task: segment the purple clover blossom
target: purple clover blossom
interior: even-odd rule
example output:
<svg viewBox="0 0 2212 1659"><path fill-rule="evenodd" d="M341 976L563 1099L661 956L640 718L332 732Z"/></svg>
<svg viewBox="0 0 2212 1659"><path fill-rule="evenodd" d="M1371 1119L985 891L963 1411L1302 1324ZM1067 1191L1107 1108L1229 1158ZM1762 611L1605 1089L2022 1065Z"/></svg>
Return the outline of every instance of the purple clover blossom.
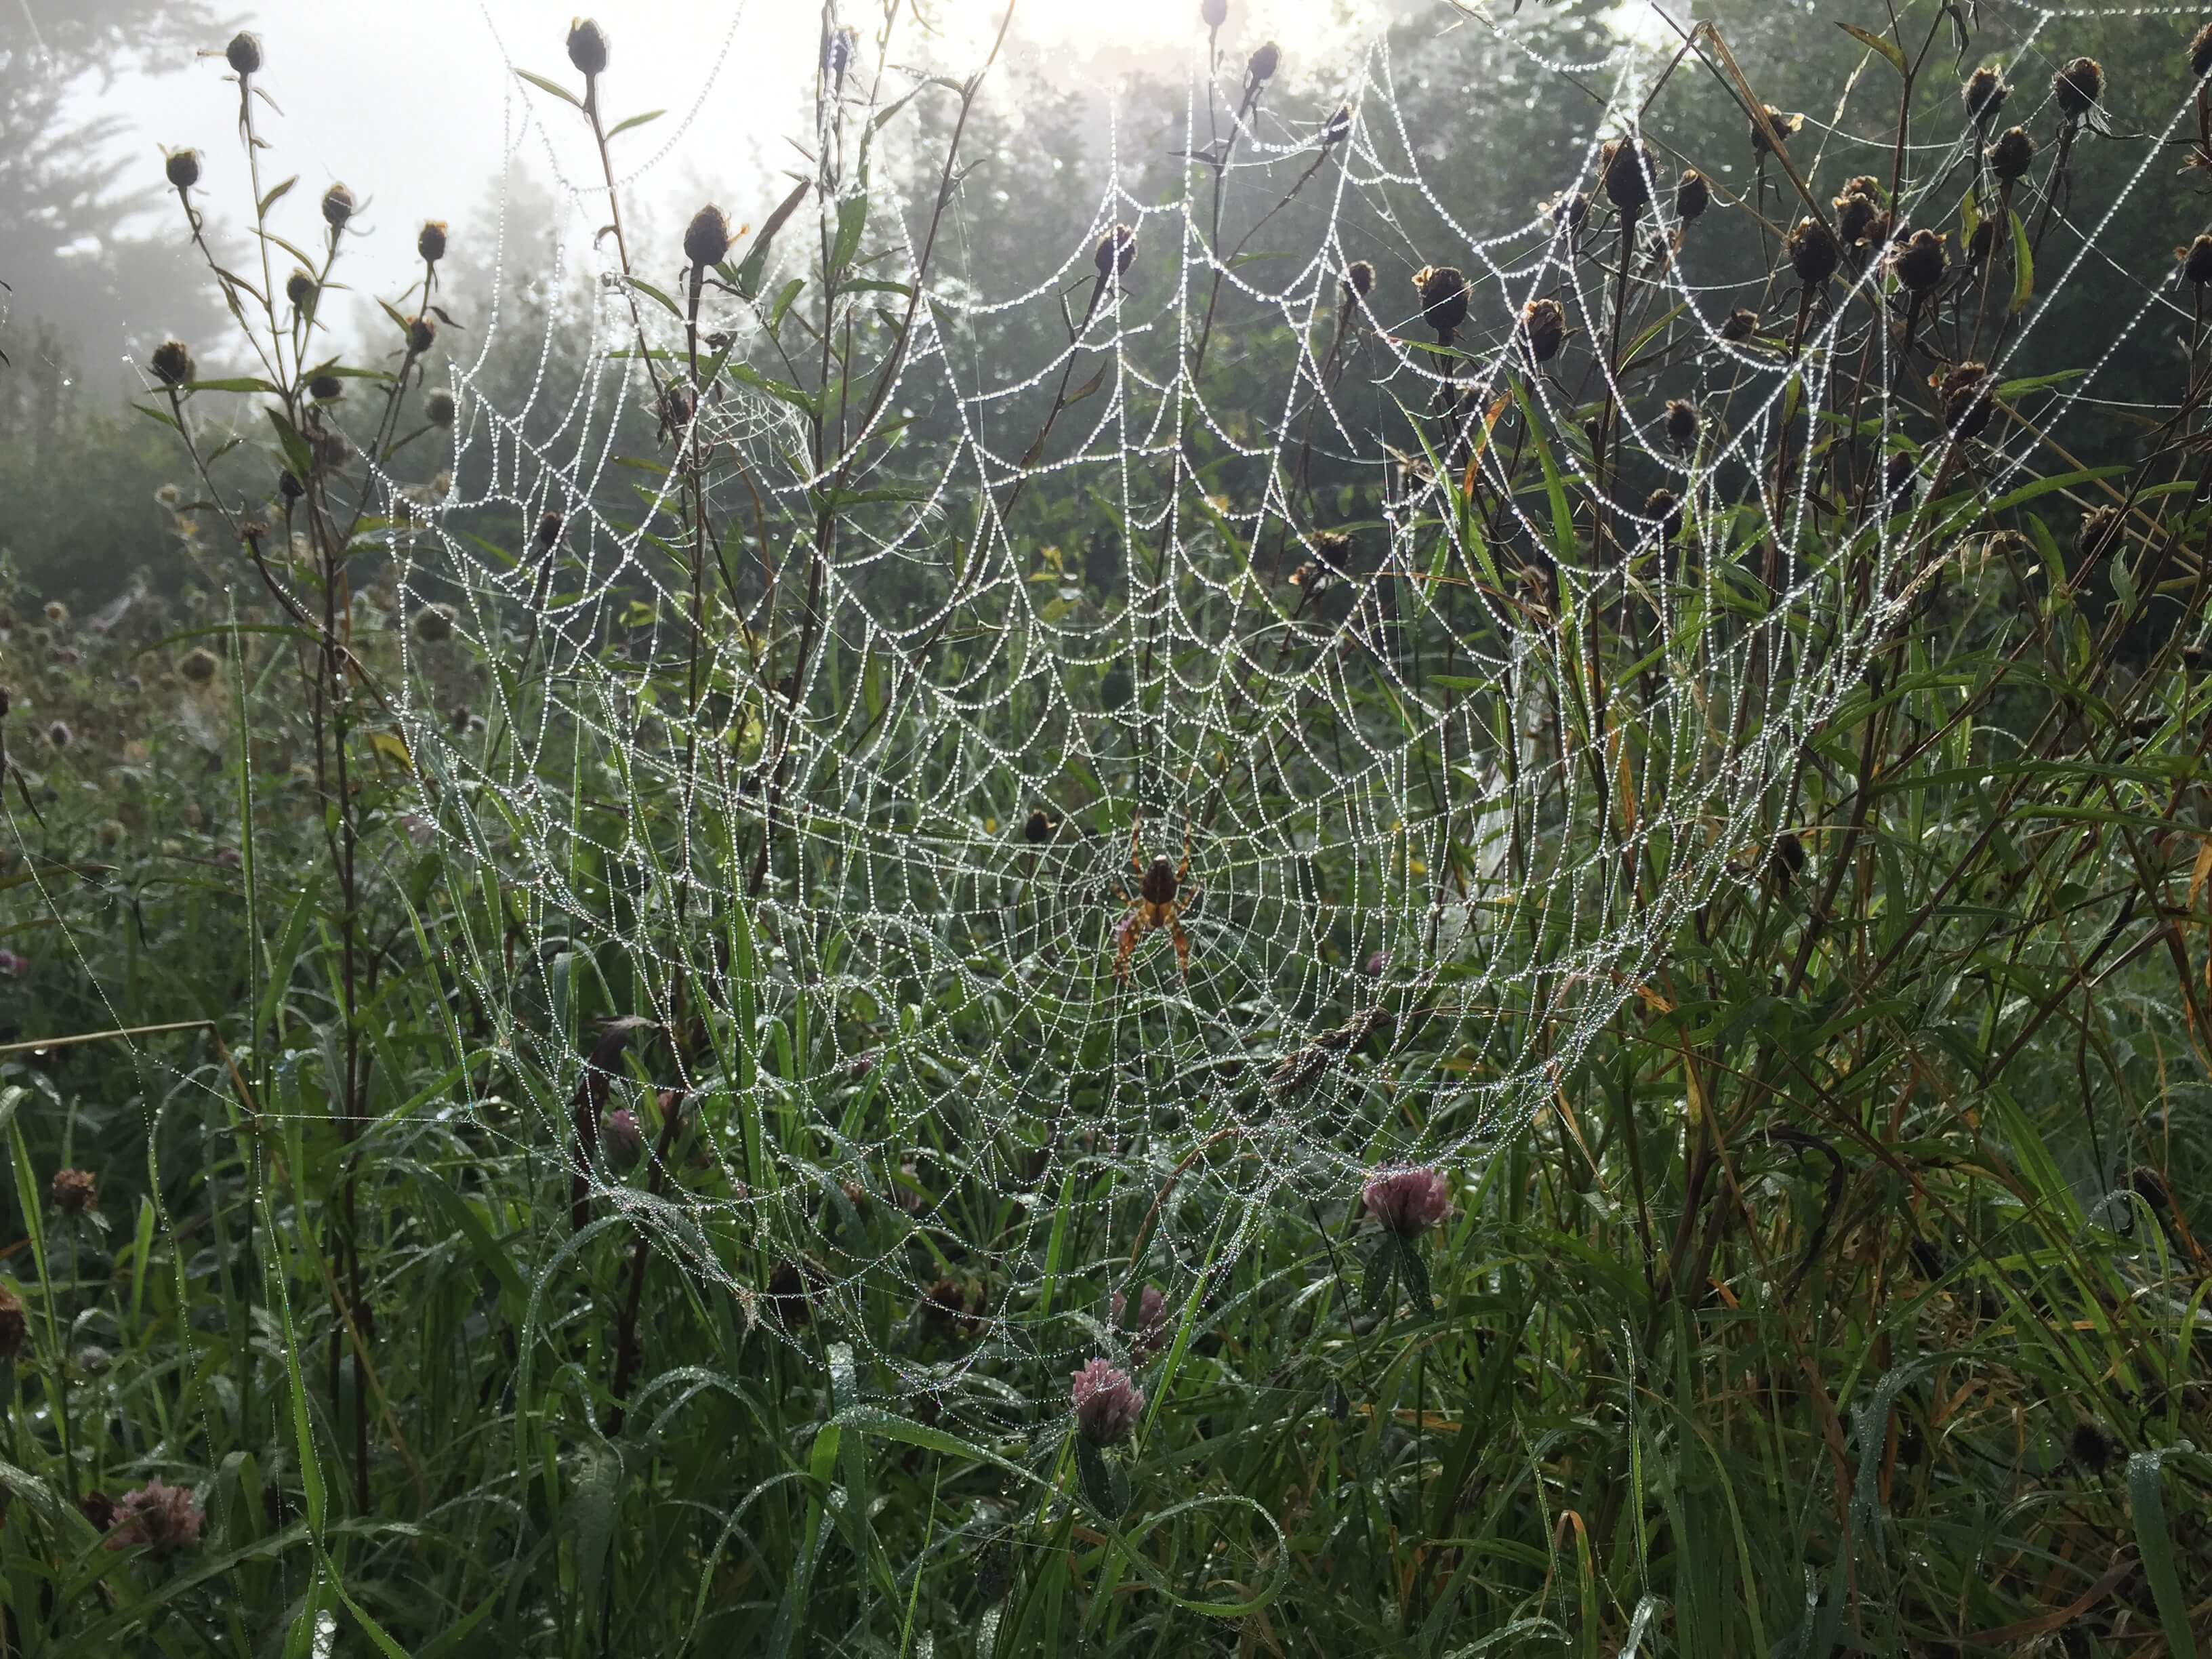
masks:
<svg viewBox="0 0 2212 1659"><path fill-rule="evenodd" d="M104 1547L113 1552L142 1547L161 1557L195 1547L199 1543L204 1514L190 1488L168 1486L156 1477L124 1496L114 1506L113 1522Z"/></svg>
<svg viewBox="0 0 2212 1659"><path fill-rule="evenodd" d="M1112 1300L1114 1325L1130 1333L1130 1350L1134 1358L1142 1361L1158 1350L1166 1338L1167 1310L1164 1295L1156 1285L1146 1285L1138 1297L1133 1321L1129 1320L1127 1297L1117 1291Z"/></svg>
<svg viewBox="0 0 2212 1659"><path fill-rule="evenodd" d="M1376 1173L1366 1182L1363 1194L1365 1206L1387 1231L1406 1239L1413 1238L1441 1220L1449 1210L1449 1194L1444 1175L1432 1166Z"/></svg>
<svg viewBox="0 0 2212 1659"><path fill-rule="evenodd" d="M1378 979L1382 976L1388 966L1389 958L1383 950L1376 949L1368 957L1364 965L1366 977Z"/></svg>
<svg viewBox="0 0 2212 1659"><path fill-rule="evenodd" d="M1146 1403L1146 1395L1126 1373L1103 1358L1094 1358L1073 1376L1071 1398L1079 1431L1091 1445L1103 1447L1115 1445L1126 1439Z"/></svg>

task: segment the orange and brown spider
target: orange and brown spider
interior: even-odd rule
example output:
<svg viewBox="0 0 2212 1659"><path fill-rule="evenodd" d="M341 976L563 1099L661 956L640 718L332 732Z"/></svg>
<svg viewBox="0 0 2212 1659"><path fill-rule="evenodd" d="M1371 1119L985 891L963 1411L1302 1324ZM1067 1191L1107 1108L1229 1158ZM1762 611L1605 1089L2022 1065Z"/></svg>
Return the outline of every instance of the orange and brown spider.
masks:
<svg viewBox="0 0 2212 1659"><path fill-rule="evenodd" d="M1180 889L1191 861L1188 830L1181 866L1171 865L1166 855L1158 856L1147 866L1141 855L1141 823L1133 820L1131 866L1139 876L1136 895L1123 894L1129 911L1117 927L1116 978L1126 979L1135 948L1148 932L1165 927L1171 934L1180 971L1188 976L1190 945L1178 918L1188 901Z"/></svg>

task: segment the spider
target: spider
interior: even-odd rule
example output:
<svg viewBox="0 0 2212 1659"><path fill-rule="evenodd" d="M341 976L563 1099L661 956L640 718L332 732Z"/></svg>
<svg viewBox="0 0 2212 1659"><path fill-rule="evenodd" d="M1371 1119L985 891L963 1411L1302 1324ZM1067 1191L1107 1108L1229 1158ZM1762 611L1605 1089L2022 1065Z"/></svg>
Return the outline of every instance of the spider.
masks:
<svg viewBox="0 0 2212 1659"><path fill-rule="evenodd" d="M1126 979L1134 949L1147 933L1164 927L1171 933L1180 972L1188 976L1190 945L1178 918L1188 902L1180 886L1190 864L1189 838L1187 830L1182 865L1173 866L1165 855L1158 856L1147 866L1141 855L1141 820L1133 821L1131 867L1140 874L1135 896L1124 895L1129 911L1117 928L1116 978Z"/></svg>

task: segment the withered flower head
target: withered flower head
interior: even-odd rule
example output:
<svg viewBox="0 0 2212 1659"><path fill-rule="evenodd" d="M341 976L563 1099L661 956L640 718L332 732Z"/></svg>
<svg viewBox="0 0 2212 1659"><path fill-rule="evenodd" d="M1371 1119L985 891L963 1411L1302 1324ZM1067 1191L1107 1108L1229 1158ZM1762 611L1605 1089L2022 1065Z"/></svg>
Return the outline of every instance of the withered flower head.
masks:
<svg viewBox="0 0 2212 1659"><path fill-rule="evenodd" d="M278 490L287 503L297 501L305 493L305 484L295 471L287 469L279 474Z"/></svg>
<svg viewBox="0 0 2212 1659"><path fill-rule="evenodd" d="M155 349L149 359L149 369L155 378L167 386L182 386L195 378L195 364L189 348L181 342L172 339L164 342Z"/></svg>
<svg viewBox="0 0 2212 1659"><path fill-rule="evenodd" d="M1600 170L1602 186L1608 200L1621 212L1632 215L1640 211L1651 199L1651 180L1656 172L1649 155L1632 138L1606 144L1601 153Z"/></svg>
<svg viewBox="0 0 2212 1659"><path fill-rule="evenodd" d="M189 683L197 685L205 685L214 678L220 664L214 653L203 647L195 647L179 661L178 669L179 675Z"/></svg>
<svg viewBox="0 0 2212 1659"><path fill-rule="evenodd" d="M1967 114L1978 124L1985 123L1996 113L2009 94L2010 89L1996 67L1984 66L1976 70L1962 84L1962 97Z"/></svg>
<svg viewBox="0 0 2212 1659"><path fill-rule="evenodd" d="M57 750L66 750L74 741L72 729L64 722L57 720L47 727L46 738L50 745Z"/></svg>
<svg viewBox="0 0 2212 1659"><path fill-rule="evenodd" d="M1784 245L1794 272L1807 288L1818 288L1834 274L1840 259L1840 250L1834 234L1821 221L1808 216L1800 219Z"/></svg>
<svg viewBox="0 0 2212 1659"><path fill-rule="evenodd" d="M1686 222L1693 221L1702 216L1710 204L1711 193L1709 182L1704 174L1694 168L1688 168L1680 174L1676 185L1674 205L1677 219Z"/></svg>
<svg viewBox="0 0 2212 1659"><path fill-rule="evenodd" d="M428 221L423 224L418 234L417 250L419 256L428 263L434 264L443 258L447 251L447 226L445 221Z"/></svg>
<svg viewBox="0 0 2212 1659"><path fill-rule="evenodd" d="M1671 540L1680 533L1684 520L1684 507L1673 490L1662 487L1651 492L1644 503L1642 516L1658 524L1664 538Z"/></svg>
<svg viewBox="0 0 2212 1659"><path fill-rule="evenodd" d="M451 428L458 413L455 401L451 393L442 389L430 392L424 403L424 415L430 423L437 427Z"/></svg>
<svg viewBox="0 0 2212 1659"><path fill-rule="evenodd" d="M1034 811L1029 817L1024 826L1024 838L1030 844L1039 845L1048 840L1053 833L1054 824L1044 811L1041 808Z"/></svg>
<svg viewBox="0 0 2212 1659"><path fill-rule="evenodd" d="M1842 193L1832 198L1832 206L1837 216L1837 235L1845 246L1868 240L1883 217L1880 182L1870 176L1862 176L1848 181Z"/></svg>
<svg viewBox="0 0 2212 1659"><path fill-rule="evenodd" d="M187 148L168 153L165 161L165 175L169 185L181 191L190 189L198 182L201 169L198 151Z"/></svg>
<svg viewBox="0 0 2212 1659"><path fill-rule="evenodd" d="M1977 224L1966 244L1966 252L1969 264L1978 265L1988 258L1994 246L1994 220L1984 219Z"/></svg>
<svg viewBox="0 0 2212 1659"><path fill-rule="evenodd" d="M343 229L356 210L356 200L349 187L341 182L331 185L321 200L320 210L325 221L333 230Z"/></svg>
<svg viewBox="0 0 2212 1659"><path fill-rule="evenodd" d="M682 242L685 257L694 268L703 269L719 264L726 258L732 240L727 220L720 208L710 204L698 210L688 225Z"/></svg>
<svg viewBox="0 0 2212 1659"><path fill-rule="evenodd" d="M1558 301L1547 298L1531 301L1524 309L1520 329L1531 360L1539 364L1548 362L1559 354L1567 336L1565 311Z"/></svg>
<svg viewBox="0 0 2212 1659"><path fill-rule="evenodd" d="M353 454L352 445L343 432L332 428L313 434L312 446L317 465L326 471L334 471L345 465Z"/></svg>
<svg viewBox="0 0 2212 1659"><path fill-rule="evenodd" d="M1916 231L1895 253L1893 264L1900 285L1915 295L1924 293L1940 285L1948 271L1945 235L1926 228Z"/></svg>
<svg viewBox="0 0 2212 1659"><path fill-rule="evenodd" d="M560 539L565 522L564 515L557 511L547 511L541 517L535 535L536 544L542 550L550 549Z"/></svg>
<svg viewBox="0 0 2212 1659"><path fill-rule="evenodd" d="M426 604L413 618L413 629L417 637L426 643L440 643L452 637L457 613L451 605L440 603Z"/></svg>
<svg viewBox="0 0 2212 1659"><path fill-rule="evenodd" d="M1347 297L1365 298L1371 291L1375 279L1375 270L1370 263L1362 260L1354 262L1347 270L1342 280Z"/></svg>
<svg viewBox="0 0 2212 1659"><path fill-rule="evenodd" d="M430 350L436 338L436 324L428 315L418 315L408 320L406 333L407 349L411 355L420 356Z"/></svg>
<svg viewBox="0 0 2212 1659"><path fill-rule="evenodd" d="M1723 340L1733 343L1750 338L1756 333L1759 323L1758 315L1751 310L1741 307L1733 310L1720 325L1719 332Z"/></svg>
<svg viewBox="0 0 2212 1659"><path fill-rule="evenodd" d="M1227 0L1202 0L1200 10L1202 19L1211 30L1218 31L1226 21L1228 12Z"/></svg>
<svg viewBox="0 0 2212 1659"><path fill-rule="evenodd" d="M337 398L343 392L343 380L335 373L325 372L314 375L307 384L310 395L319 401L327 401Z"/></svg>
<svg viewBox="0 0 2212 1659"><path fill-rule="evenodd" d="M1455 332L1466 319L1469 304L1465 275L1456 267L1425 267L1415 277L1425 321L1437 332L1440 343L1449 345Z"/></svg>
<svg viewBox="0 0 2212 1659"><path fill-rule="evenodd" d="M2080 121L2100 101L2104 88L2104 72L2100 64L2093 58L2081 56L2063 66L2053 77L2051 91L2063 116L2069 121Z"/></svg>
<svg viewBox="0 0 2212 1659"><path fill-rule="evenodd" d="M1987 428L1994 408L1987 385L1988 369L1982 362L1970 362L1956 365L1936 380L1947 428L1961 440L1974 438Z"/></svg>
<svg viewBox="0 0 2212 1659"><path fill-rule="evenodd" d="M312 309L318 295L318 285L313 276L305 270L295 269L287 279L285 292L288 299L296 310L304 313Z"/></svg>
<svg viewBox="0 0 2212 1659"><path fill-rule="evenodd" d="M1255 90L1272 79L1279 67L1280 48L1272 40L1265 43L1253 52L1248 62L1248 86Z"/></svg>
<svg viewBox="0 0 2212 1659"><path fill-rule="evenodd" d="M1882 499L1888 510L1894 511L1911 495L1917 476L1917 465L1914 456L1904 452L1898 452L1889 456L1884 466L1882 483Z"/></svg>
<svg viewBox="0 0 2212 1659"><path fill-rule="evenodd" d="M2033 164L2037 148L2035 140L2022 127L2015 126L2006 131L1990 146L1986 153L1991 173L2002 182L2011 182L2023 176Z"/></svg>
<svg viewBox="0 0 2212 1659"><path fill-rule="evenodd" d="M1139 248L1135 234L1130 226L1117 223L1100 240L1094 251L1094 266L1102 277L1110 275L1116 277L1126 275L1133 264Z"/></svg>
<svg viewBox="0 0 2212 1659"><path fill-rule="evenodd" d="M258 34L241 30L228 44L224 55L230 68L242 77L259 71L263 61L262 46Z"/></svg>
<svg viewBox="0 0 2212 1659"><path fill-rule="evenodd" d="M2212 22L2208 22L2193 37L2190 46L2190 59L2192 76L2201 80L2212 74Z"/></svg>
<svg viewBox="0 0 2212 1659"><path fill-rule="evenodd" d="M2110 1435L2099 1425L2085 1419L2076 1425L2069 1437L2069 1455L2075 1462L2092 1474L2100 1474L2112 1463L2120 1454L2120 1449Z"/></svg>
<svg viewBox="0 0 2212 1659"><path fill-rule="evenodd" d="M2084 559L2094 558L2106 551L2119 531L2123 518L2120 507L2106 503L2085 514L2078 528L2075 544L2075 552Z"/></svg>
<svg viewBox="0 0 2212 1659"><path fill-rule="evenodd" d="M2190 283L2200 285L2212 283L2212 234L2199 234L2185 248L2177 250L2177 257L2182 264L2182 275Z"/></svg>
<svg viewBox="0 0 2212 1659"><path fill-rule="evenodd" d="M1765 116L1777 135L1785 142L1802 130L1805 119L1802 114L1786 113L1771 106L1764 106ZM1771 154L1773 149L1759 123L1754 119L1750 125L1752 144L1755 154Z"/></svg>
<svg viewBox="0 0 2212 1659"><path fill-rule="evenodd" d="M65 1216L81 1216L94 1209L97 1201L96 1180L91 1172L77 1169L65 1168L56 1171L51 1184L51 1194L57 1209Z"/></svg>
<svg viewBox="0 0 2212 1659"><path fill-rule="evenodd" d="M606 70L609 55L609 42L605 33L594 19L574 19L567 37L567 51L573 67L588 77L596 76Z"/></svg>
<svg viewBox="0 0 2212 1659"><path fill-rule="evenodd" d="M1323 125L1319 136L1319 143L1324 149L1342 142L1349 137L1353 118L1348 105L1340 105Z"/></svg>
<svg viewBox="0 0 2212 1659"><path fill-rule="evenodd" d="M1544 204L1544 210L1555 223L1565 225L1571 233L1578 231L1587 218L1589 204L1589 197L1583 192L1569 191Z"/></svg>
<svg viewBox="0 0 2212 1659"><path fill-rule="evenodd" d="M1666 405L1666 434L1670 444L1678 451L1688 449L1695 441L1700 425L1700 418L1695 404L1685 399L1671 399Z"/></svg>

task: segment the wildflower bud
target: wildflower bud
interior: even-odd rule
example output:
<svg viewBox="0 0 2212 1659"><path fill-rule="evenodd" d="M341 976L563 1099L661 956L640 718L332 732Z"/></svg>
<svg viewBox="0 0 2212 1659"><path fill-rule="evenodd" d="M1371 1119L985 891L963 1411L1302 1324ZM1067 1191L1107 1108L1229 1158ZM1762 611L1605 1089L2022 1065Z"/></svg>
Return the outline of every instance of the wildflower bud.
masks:
<svg viewBox="0 0 2212 1659"><path fill-rule="evenodd" d="M1368 1212L1389 1231L1408 1240L1440 1222L1449 1208L1449 1193L1443 1174L1432 1167L1375 1173L1363 1189L1363 1200Z"/></svg>
<svg viewBox="0 0 2212 1659"><path fill-rule="evenodd" d="M1275 42L1268 41L1254 52L1248 63L1248 87L1255 91L1273 77L1279 66L1280 51Z"/></svg>
<svg viewBox="0 0 2212 1659"><path fill-rule="evenodd" d="M1557 356L1564 345L1566 333L1566 319L1563 307L1557 301L1547 298L1533 301L1524 310L1520 330L1532 361L1541 365Z"/></svg>
<svg viewBox="0 0 2212 1659"><path fill-rule="evenodd" d="M445 222L429 221L423 224L418 234L417 249L419 256L429 264L434 264L444 257L447 250L447 227Z"/></svg>
<svg viewBox="0 0 2212 1659"><path fill-rule="evenodd" d="M1125 276L1131 268L1138 251L1137 239L1133 229L1127 225L1117 224L1100 240L1094 252L1094 265L1101 277Z"/></svg>
<svg viewBox="0 0 2212 1659"><path fill-rule="evenodd" d="M1660 526L1662 538L1671 540L1680 532L1684 519L1684 509L1674 492L1663 487L1653 490L1644 503L1642 516Z"/></svg>
<svg viewBox="0 0 2212 1659"><path fill-rule="evenodd" d="M356 200L349 187L341 183L335 183L325 191L320 204L321 214L328 225L334 230L343 229L356 210Z"/></svg>
<svg viewBox="0 0 2212 1659"><path fill-rule="evenodd" d="M1710 204L1711 194L1709 180L1695 168L1684 170L1679 178L1676 188L1674 207L1677 218L1685 222L1692 222L1702 216Z"/></svg>
<svg viewBox="0 0 2212 1659"><path fill-rule="evenodd" d="M1974 71L1962 85L1962 96L1966 112L1978 125L1985 125L1996 112L2008 97L2010 89L1996 67L1984 66Z"/></svg>
<svg viewBox="0 0 2212 1659"><path fill-rule="evenodd" d="M1666 433L1668 441L1677 451L1686 450L1695 442L1700 426L1700 418L1695 404L1685 399L1672 399L1666 405Z"/></svg>
<svg viewBox="0 0 2212 1659"><path fill-rule="evenodd" d="M307 270L295 269L287 279L285 290L287 297L296 310L303 313L312 311L319 292L317 282Z"/></svg>
<svg viewBox="0 0 2212 1659"><path fill-rule="evenodd" d="M343 379L333 373L325 372L314 375L309 381L308 389L312 397L319 401L333 400L342 396L343 390Z"/></svg>
<svg viewBox="0 0 2212 1659"><path fill-rule="evenodd" d="M1053 822L1042 808L1031 811L1024 825L1024 838L1030 845L1041 845L1050 839L1054 827Z"/></svg>
<svg viewBox="0 0 2212 1659"><path fill-rule="evenodd" d="M1930 229L1917 230L1896 252L1893 264L1899 283L1908 292L1919 295L1941 285L1948 271L1948 258L1945 250L1946 236Z"/></svg>
<svg viewBox="0 0 2212 1659"><path fill-rule="evenodd" d="M2122 523L2123 514L2117 506L2106 503L2083 514L2075 541L2075 551L2084 561L2098 557L2108 551L2116 539Z"/></svg>
<svg viewBox="0 0 2212 1659"><path fill-rule="evenodd" d="M1605 144L1601 153L1600 174L1607 198L1619 211L1627 215L1638 214L1651 199L1651 177L1654 171L1648 155L1631 139Z"/></svg>
<svg viewBox="0 0 2212 1659"><path fill-rule="evenodd" d="M1733 343L1751 338L1757 332L1759 319L1757 313L1745 308L1736 308L1722 323L1719 331L1722 340Z"/></svg>
<svg viewBox="0 0 2212 1659"><path fill-rule="evenodd" d="M593 77L606 70L609 55L609 43L605 33L593 19L573 20L566 41L568 57L574 68L587 77Z"/></svg>
<svg viewBox="0 0 2212 1659"><path fill-rule="evenodd" d="M257 33L241 31L229 43L225 52L226 60L231 69L242 77L258 72L263 62L262 43Z"/></svg>
<svg viewBox="0 0 2212 1659"><path fill-rule="evenodd" d="M2190 61L2192 76L2200 80L2212 74L2212 22L2208 22L2194 36L2190 46Z"/></svg>
<svg viewBox="0 0 2212 1659"><path fill-rule="evenodd" d="M179 191L187 190L197 185L200 177L200 161L197 149L186 148L172 152L166 156L165 173L168 184Z"/></svg>
<svg viewBox="0 0 2212 1659"><path fill-rule="evenodd" d="M547 511L541 517L535 533L535 544L542 550L550 549L560 539L564 524L564 515L557 511Z"/></svg>
<svg viewBox="0 0 2212 1659"><path fill-rule="evenodd" d="M212 681L219 667L218 660L211 652L197 647L179 661L178 671L181 678L194 685L204 685Z"/></svg>
<svg viewBox="0 0 2212 1659"><path fill-rule="evenodd" d="M1786 113L1771 106L1764 106L1765 117L1777 136L1785 142L1802 129L1804 118L1802 114ZM1772 154L1774 146L1769 142L1765 128L1755 119L1751 125L1751 142L1755 155Z"/></svg>
<svg viewBox="0 0 2212 1659"><path fill-rule="evenodd" d="M1079 1433L1093 1446L1107 1447L1117 1444L1127 1438L1144 1407L1146 1396L1126 1373L1103 1358L1094 1358L1073 1376L1071 1399Z"/></svg>
<svg viewBox="0 0 2212 1659"><path fill-rule="evenodd" d="M70 726L63 721L56 720L50 725L46 732L46 738L51 746L58 750L66 750L73 741L73 733Z"/></svg>
<svg viewBox="0 0 2212 1659"><path fill-rule="evenodd" d="M2033 164L2037 148L2035 141L2022 127L2015 126L2005 131L1988 149L1987 157L1992 173L1999 181L2009 183L2023 176Z"/></svg>
<svg viewBox="0 0 2212 1659"><path fill-rule="evenodd" d="M625 1109L609 1114L601 1123L601 1146L610 1167L625 1171L635 1166L643 1153L643 1136L637 1119L632 1112Z"/></svg>
<svg viewBox="0 0 2212 1659"><path fill-rule="evenodd" d="M0 1363L12 1362L22 1351L27 1332L27 1324L22 1303L13 1292L0 1286Z"/></svg>
<svg viewBox="0 0 2212 1659"><path fill-rule="evenodd" d="M2185 248L2176 251L2181 263L2183 278L2192 284L2202 285L2212 283L2212 234L2200 234Z"/></svg>
<svg viewBox="0 0 2212 1659"><path fill-rule="evenodd" d="M1785 242L1785 250L1794 271L1806 288L1816 288L1826 283L1834 272L1840 260L1840 250L1834 234L1821 221L1808 216L1801 219Z"/></svg>
<svg viewBox="0 0 2212 1659"><path fill-rule="evenodd" d="M2104 85L2104 70L2096 60L2082 56L2064 65L2053 77L2051 93L2064 119L2079 122L2100 100Z"/></svg>
<svg viewBox="0 0 2212 1659"><path fill-rule="evenodd" d="M435 603L424 605L413 618L413 629L418 639L428 644L441 643L451 637L457 613L451 605Z"/></svg>
<svg viewBox="0 0 2212 1659"><path fill-rule="evenodd" d="M1201 18L1211 30L1217 31L1225 24L1228 14L1227 0L1202 0L1200 9Z"/></svg>
<svg viewBox="0 0 2212 1659"><path fill-rule="evenodd" d="M429 422L437 427L449 428L453 425L457 413L456 402L450 392L441 390L430 393L425 400L424 413Z"/></svg>
<svg viewBox="0 0 2212 1659"><path fill-rule="evenodd" d="M1463 273L1456 267L1425 267L1415 276L1425 321L1437 331L1440 344L1449 345L1455 331L1467 318L1468 307L1468 285Z"/></svg>
<svg viewBox="0 0 2212 1659"><path fill-rule="evenodd" d="M720 264L728 253L731 240L728 222L720 208L710 204L701 209L689 223L682 242L686 258L693 267L702 270Z"/></svg>
<svg viewBox="0 0 2212 1659"><path fill-rule="evenodd" d="M298 501L305 493L305 484L295 472L288 469L280 473L278 489L281 497L289 503Z"/></svg>
<svg viewBox="0 0 2212 1659"><path fill-rule="evenodd" d="M407 349L411 355L419 356L429 351L436 339L436 324L428 315L418 315L409 319L406 329Z"/></svg>
<svg viewBox="0 0 2212 1659"><path fill-rule="evenodd" d="M1364 299L1371 291L1375 279L1375 271L1371 263L1364 260L1355 262L1348 268L1342 280L1342 284L1347 298Z"/></svg>
<svg viewBox="0 0 2212 1659"><path fill-rule="evenodd" d="M1994 407L1985 383L1989 374L1986 366L1979 362L1967 362L1958 365L1939 378L1938 388L1946 428L1961 441L1978 436L1988 426Z"/></svg>
<svg viewBox="0 0 2212 1659"><path fill-rule="evenodd" d="M85 1214L94 1209L97 1202L96 1182L94 1174L82 1170L65 1168L57 1171L51 1182L51 1196L58 1210L65 1216L75 1217Z"/></svg>
<svg viewBox="0 0 2212 1659"><path fill-rule="evenodd" d="M195 364L189 348L180 342L173 339L164 342L155 349L149 359L149 368L155 377L163 384L173 387L184 386L195 379Z"/></svg>

